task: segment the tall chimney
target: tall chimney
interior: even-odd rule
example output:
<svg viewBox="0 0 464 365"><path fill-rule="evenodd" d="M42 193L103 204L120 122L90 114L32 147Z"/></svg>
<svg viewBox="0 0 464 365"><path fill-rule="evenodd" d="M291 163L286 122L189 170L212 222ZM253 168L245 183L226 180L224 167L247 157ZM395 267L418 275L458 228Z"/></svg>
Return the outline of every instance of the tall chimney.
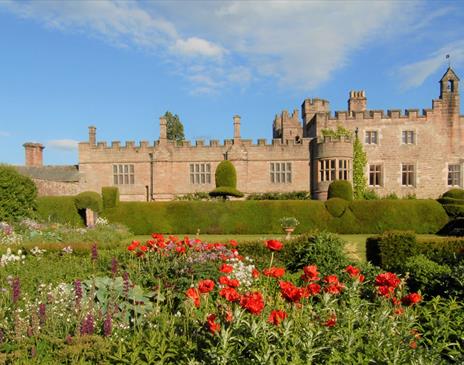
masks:
<svg viewBox="0 0 464 365"><path fill-rule="evenodd" d="M365 91L361 90L362 91L350 91L350 97L348 101L348 111L351 116L354 112L362 112L366 111L367 103L367 99L365 95Z"/></svg>
<svg viewBox="0 0 464 365"><path fill-rule="evenodd" d="M234 140L240 140L240 127L241 117L237 115L236 114L233 118L234 124Z"/></svg>
<svg viewBox="0 0 464 365"><path fill-rule="evenodd" d="M96 127L94 126L90 126L88 127L89 131L89 143L91 147L97 146L96 145Z"/></svg>
<svg viewBox="0 0 464 365"><path fill-rule="evenodd" d="M161 143L165 143L167 140L167 121L165 116L161 116L160 119L160 133L159 142Z"/></svg>
<svg viewBox="0 0 464 365"><path fill-rule="evenodd" d="M37 143L28 142L22 145L25 149L25 165L28 167L38 167L43 166L43 152L42 152L45 147L42 144L38 143Z"/></svg>

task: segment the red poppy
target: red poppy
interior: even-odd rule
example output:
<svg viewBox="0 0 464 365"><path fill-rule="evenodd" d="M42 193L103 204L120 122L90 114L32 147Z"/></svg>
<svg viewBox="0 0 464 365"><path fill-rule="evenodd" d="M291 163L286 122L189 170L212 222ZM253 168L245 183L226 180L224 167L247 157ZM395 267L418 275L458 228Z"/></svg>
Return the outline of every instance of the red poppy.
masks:
<svg viewBox="0 0 464 365"><path fill-rule="evenodd" d="M299 303L302 297L303 298L307 296L306 292L303 288L299 288L290 282L280 281L280 283L279 284L282 296L287 300L294 303Z"/></svg>
<svg viewBox="0 0 464 365"><path fill-rule="evenodd" d="M319 272L317 270L317 266L315 265L311 265L309 266L305 266L303 269L304 273L301 277L302 280L307 281L316 281L320 280L319 276Z"/></svg>
<svg viewBox="0 0 464 365"><path fill-rule="evenodd" d="M251 292L253 293L248 293L245 295L243 295L240 301L240 305L251 313L257 315L259 315L264 308L265 304L261 293L259 292Z"/></svg>
<svg viewBox="0 0 464 365"><path fill-rule="evenodd" d="M209 279L205 279L207 280L203 280L199 281L198 286L200 293L208 293L213 290L215 285L214 281L213 281Z"/></svg>
<svg viewBox="0 0 464 365"><path fill-rule="evenodd" d="M198 308L200 307L200 295L198 289L194 288L188 288L186 292L187 297L188 297L194 301L194 305Z"/></svg>
<svg viewBox="0 0 464 365"><path fill-rule="evenodd" d="M422 300L422 296L420 294L416 293L410 293L401 299L402 304L406 305L411 306L418 303Z"/></svg>
<svg viewBox="0 0 464 365"><path fill-rule="evenodd" d="M225 264L222 264L220 268L220 272L225 273L231 273L233 270L233 266L229 265L224 263Z"/></svg>
<svg viewBox="0 0 464 365"><path fill-rule="evenodd" d="M217 318L215 314L209 314L207 318L207 323L209 331L213 334L220 330L220 324L216 322L215 323L216 318Z"/></svg>
<svg viewBox="0 0 464 365"><path fill-rule="evenodd" d="M140 242L135 240L134 241L133 240L129 246L128 245L128 250L131 251L135 250L140 244Z"/></svg>
<svg viewBox="0 0 464 365"><path fill-rule="evenodd" d="M279 251L283 248L283 244L279 241L275 240L267 240L266 242L266 246L269 250L274 251Z"/></svg>
<svg viewBox="0 0 464 365"><path fill-rule="evenodd" d="M229 310L227 310L225 316L225 320L228 322L232 322L233 320L233 313Z"/></svg>
<svg viewBox="0 0 464 365"><path fill-rule="evenodd" d="M391 296L395 289L394 287L386 286L378 286L377 290L379 295L388 298Z"/></svg>
<svg viewBox="0 0 464 365"><path fill-rule="evenodd" d="M148 248L149 247L142 245L144 246L140 246L140 250L143 252L147 252Z"/></svg>
<svg viewBox="0 0 464 365"><path fill-rule="evenodd" d="M310 283L306 288L306 289L308 296L316 295L320 293L321 287L319 284L314 283Z"/></svg>
<svg viewBox="0 0 464 365"><path fill-rule="evenodd" d="M324 291L330 294L339 294L343 289L345 287L344 284L340 283L338 277L335 275L329 275L324 278L324 282L328 284L324 289Z"/></svg>
<svg viewBox="0 0 464 365"><path fill-rule="evenodd" d="M240 282L236 279L229 279L229 280L227 285L231 287L235 288L239 286L240 286Z"/></svg>
<svg viewBox="0 0 464 365"><path fill-rule="evenodd" d="M225 298L227 301L232 302L238 302L240 299L241 298L239 293L233 288L229 287L225 287L227 288L223 288L219 291L219 295Z"/></svg>
<svg viewBox="0 0 464 365"><path fill-rule="evenodd" d="M252 277L256 279L257 278L258 278L260 274L258 270L254 268L252 271Z"/></svg>
<svg viewBox="0 0 464 365"><path fill-rule="evenodd" d="M231 247L237 247L238 244L237 241L232 239L233 240L229 240L229 243Z"/></svg>
<svg viewBox="0 0 464 365"><path fill-rule="evenodd" d="M268 318L268 322L273 324L277 326L286 318L287 318L287 314L285 311L279 310L272 310Z"/></svg>
<svg viewBox="0 0 464 365"><path fill-rule="evenodd" d="M266 276L271 277L278 278L282 277L285 273L285 269L284 268L272 267L271 268L265 269L263 270L263 274Z"/></svg>
<svg viewBox="0 0 464 365"><path fill-rule="evenodd" d="M178 254L185 254L186 250L187 249L183 246L177 246L179 247L175 247L177 248L175 249Z"/></svg>
<svg viewBox="0 0 464 365"><path fill-rule="evenodd" d="M326 321L324 325L328 327L333 327L335 326L337 322L337 318L335 314L332 314L330 318Z"/></svg>
<svg viewBox="0 0 464 365"><path fill-rule="evenodd" d="M375 280L375 285L378 286L386 286L390 287L394 289L399 285L401 281L400 280L395 274L390 272L386 272L378 275Z"/></svg>
<svg viewBox="0 0 464 365"><path fill-rule="evenodd" d="M229 280L230 280L229 278L225 276L221 276L220 278L219 276L219 282L221 285L228 286L229 284Z"/></svg>

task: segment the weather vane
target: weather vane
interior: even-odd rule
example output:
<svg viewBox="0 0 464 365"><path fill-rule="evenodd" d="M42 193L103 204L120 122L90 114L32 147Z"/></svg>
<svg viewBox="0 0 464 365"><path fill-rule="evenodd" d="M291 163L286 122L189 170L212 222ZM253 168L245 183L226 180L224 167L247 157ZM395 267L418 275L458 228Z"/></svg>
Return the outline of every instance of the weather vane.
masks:
<svg viewBox="0 0 464 365"><path fill-rule="evenodd" d="M451 67L451 63L450 54L446 54L445 58L448 60L448 67L450 68Z"/></svg>

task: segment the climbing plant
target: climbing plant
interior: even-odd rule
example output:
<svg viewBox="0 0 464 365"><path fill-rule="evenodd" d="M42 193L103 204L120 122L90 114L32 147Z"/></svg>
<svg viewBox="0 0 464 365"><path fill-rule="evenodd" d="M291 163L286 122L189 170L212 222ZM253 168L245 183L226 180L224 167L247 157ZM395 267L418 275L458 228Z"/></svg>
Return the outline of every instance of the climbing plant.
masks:
<svg viewBox="0 0 464 365"><path fill-rule="evenodd" d="M367 179L364 172L367 164L367 156L359 139L356 134L353 145L353 194L355 199L362 199L367 188Z"/></svg>
<svg viewBox="0 0 464 365"><path fill-rule="evenodd" d="M321 132L322 136L327 137L333 137L337 138L344 137L350 137L352 136L352 132L341 125L337 125L336 129L326 128L322 129Z"/></svg>

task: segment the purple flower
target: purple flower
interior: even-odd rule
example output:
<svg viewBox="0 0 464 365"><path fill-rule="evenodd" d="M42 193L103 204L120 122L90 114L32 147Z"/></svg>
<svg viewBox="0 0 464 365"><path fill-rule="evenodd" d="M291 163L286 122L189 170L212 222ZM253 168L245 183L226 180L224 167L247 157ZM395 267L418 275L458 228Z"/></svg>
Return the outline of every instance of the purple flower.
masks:
<svg viewBox="0 0 464 365"><path fill-rule="evenodd" d="M96 243L95 242L92 246L91 251L91 258L93 262L96 262L98 258L98 252Z"/></svg>
<svg viewBox="0 0 464 365"><path fill-rule="evenodd" d="M129 281L129 274L126 272L124 272L123 275L123 289L124 297L127 299L129 291L130 282Z"/></svg>
<svg viewBox="0 0 464 365"><path fill-rule="evenodd" d="M40 323L42 326L45 322L46 316L46 305L44 303L40 303L42 304L39 304L38 314Z"/></svg>
<svg viewBox="0 0 464 365"><path fill-rule="evenodd" d="M104 336L107 337L111 336L112 332L112 321L111 314L108 312L105 319L103 323L103 328Z"/></svg>
<svg viewBox="0 0 464 365"><path fill-rule="evenodd" d="M68 345L71 345L73 340L71 335L67 334L69 335L67 335L65 340Z"/></svg>
<svg viewBox="0 0 464 365"><path fill-rule="evenodd" d="M20 282L19 277L17 277L13 279L12 286L12 297L13 303L15 303L19 300L21 292L20 289Z"/></svg>
<svg viewBox="0 0 464 365"><path fill-rule="evenodd" d="M82 286L80 280L76 280L74 283L75 298L76 302L76 307L79 307L83 294L82 290Z"/></svg>
<svg viewBox="0 0 464 365"><path fill-rule="evenodd" d="M0 329L0 344L2 344L4 339L4 334L2 329Z"/></svg>
<svg viewBox="0 0 464 365"><path fill-rule="evenodd" d="M81 335L93 335L94 333L94 319L92 314L90 312L85 319L83 321L81 325Z"/></svg>
<svg viewBox="0 0 464 365"><path fill-rule="evenodd" d="M113 275L113 277L117 274L118 268L118 262L116 258L114 257L113 256L111 263L111 271Z"/></svg>

